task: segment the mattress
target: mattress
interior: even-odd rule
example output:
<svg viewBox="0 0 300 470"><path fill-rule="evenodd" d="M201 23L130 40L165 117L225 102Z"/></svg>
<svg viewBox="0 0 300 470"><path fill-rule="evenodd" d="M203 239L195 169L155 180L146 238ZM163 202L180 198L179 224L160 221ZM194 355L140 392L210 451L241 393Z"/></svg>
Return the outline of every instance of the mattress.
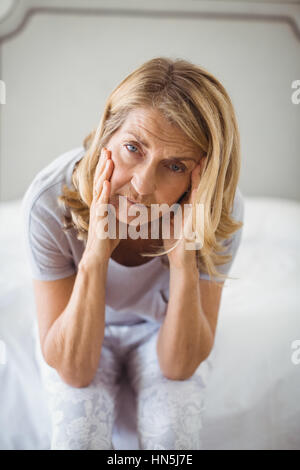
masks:
<svg viewBox="0 0 300 470"><path fill-rule="evenodd" d="M300 203L292 200L275 198L245 197L245 222L242 241L230 273L233 279L226 282L223 292L215 340L216 358L207 388L206 406L203 418L203 440L205 449L300 449L300 363L292 360L294 342L300 339L300 300L298 292L300 277ZM0 254L1 258L0 277L0 402L0 449L49 449L51 432L50 419L41 383L36 351L36 319L31 276L22 235L21 199L0 204L1 227L0 232ZM134 397L124 378L120 400L123 405L115 425L113 439L115 449L138 449L135 421Z"/></svg>

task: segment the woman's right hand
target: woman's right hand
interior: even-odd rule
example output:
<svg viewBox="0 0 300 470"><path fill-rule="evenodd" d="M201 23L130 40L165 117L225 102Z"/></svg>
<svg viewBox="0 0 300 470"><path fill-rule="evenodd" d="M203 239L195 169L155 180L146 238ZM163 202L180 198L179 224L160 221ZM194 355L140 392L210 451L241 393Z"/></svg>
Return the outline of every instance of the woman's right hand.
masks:
<svg viewBox="0 0 300 470"><path fill-rule="evenodd" d="M101 151L99 160L95 172L93 186L93 199L90 208L90 214L88 236L85 251L85 255L94 260L108 261L112 253L120 241L116 233L116 238L111 238L102 236L104 232L105 227L108 232L108 226L103 224L103 220L107 218L108 212L102 210L102 216L100 215L100 208L101 204L108 204L109 198L110 196L111 184L110 180L113 173L114 163L111 157L111 152L104 147Z"/></svg>

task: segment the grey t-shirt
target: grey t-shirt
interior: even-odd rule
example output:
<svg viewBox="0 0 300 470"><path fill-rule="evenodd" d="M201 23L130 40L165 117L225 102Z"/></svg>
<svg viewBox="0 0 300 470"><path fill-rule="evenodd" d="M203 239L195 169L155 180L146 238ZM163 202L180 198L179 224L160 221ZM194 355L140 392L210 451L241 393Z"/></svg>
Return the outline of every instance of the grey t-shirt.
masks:
<svg viewBox="0 0 300 470"><path fill-rule="evenodd" d="M85 152L83 147L78 147L59 156L37 174L26 191L22 201L22 209L25 239L27 252L33 278L40 280L53 280L67 277L77 272L77 268L84 251L84 242L77 239L75 229L64 232L61 218L63 209L58 205L57 198L61 193L63 184L71 185L71 177L74 166L83 156ZM121 265L110 257L107 274L105 324L129 324L144 321L163 321L169 297L169 269L162 262L160 257L155 257L143 265L130 267ZM217 267L220 272L228 275L240 243L243 227L233 234L232 238L225 241L226 253L232 253L232 261ZM244 203L242 194L237 187L232 215L235 219L243 222L244 216ZM208 274L199 271L199 279L209 279Z"/></svg>

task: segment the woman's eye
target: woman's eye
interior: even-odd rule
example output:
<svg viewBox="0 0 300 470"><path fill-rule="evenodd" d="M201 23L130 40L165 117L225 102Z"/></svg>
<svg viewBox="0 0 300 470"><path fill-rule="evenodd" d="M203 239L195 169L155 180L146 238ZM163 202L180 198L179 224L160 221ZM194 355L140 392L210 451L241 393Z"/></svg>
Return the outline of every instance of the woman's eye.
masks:
<svg viewBox="0 0 300 470"><path fill-rule="evenodd" d="M179 165L175 163L173 164L172 164L169 166L175 168L175 170L171 170L172 172L177 173L184 173L186 171L186 167L183 165Z"/></svg>
<svg viewBox="0 0 300 470"><path fill-rule="evenodd" d="M172 173L179 173L177 174L185 173L187 169L185 165L179 165L175 163L172 163L168 168L170 169ZM132 144L128 143L123 146L127 149L128 152L133 153L137 153L137 151L130 149L130 147L135 149L138 150L138 147Z"/></svg>
<svg viewBox="0 0 300 470"><path fill-rule="evenodd" d="M137 153L133 151L128 149L128 147L134 147L136 149L138 148L134 145L130 144L125 144L125 148L131 153Z"/></svg>

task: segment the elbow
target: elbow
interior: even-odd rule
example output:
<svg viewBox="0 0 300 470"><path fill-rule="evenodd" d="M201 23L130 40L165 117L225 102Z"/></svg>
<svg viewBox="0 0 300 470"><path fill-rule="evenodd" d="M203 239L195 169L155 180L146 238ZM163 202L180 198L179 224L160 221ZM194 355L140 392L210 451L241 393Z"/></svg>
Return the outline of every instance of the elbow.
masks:
<svg viewBox="0 0 300 470"><path fill-rule="evenodd" d="M80 382L74 385L75 388L84 388L89 386L92 382L92 380L91 380L84 382Z"/></svg>
<svg viewBox="0 0 300 470"><path fill-rule="evenodd" d="M177 374L168 374L164 373L163 376L169 380L176 381L183 381L189 379L191 375Z"/></svg>
<svg viewBox="0 0 300 470"><path fill-rule="evenodd" d="M192 377L199 365L191 367L185 367L184 369L176 370L170 370L163 372L163 374L167 379L175 381L183 381L187 380Z"/></svg>
<svg viewBox="0 0 300 470"><path fill-rule="evenodd" d="M159 361L162 374L168 379L171 380L178 380L182 381L190 379L194 374L203 361L207 359L210 354L212 347L208 350L207 350L205 354L202 354L200 361L199 360L193 363L191 361L188 366L187 364L185 367L177 368L171 367L167 368L163 368L161 362Z"/></svg>
<svg viewBox="0 0 300 470"><path fill-rule="evenodd" d="M163 376L169 380L178 381L183 381L189 379L193 374L193 372L192 372L186 368L182 369L183 368L180 369L172 367L167 368L162 366L161 362L160 364L160 368L163 375Z"/></svg>
<svg viewBox="0 0 300 470"><path fill-rule="evenodd" d="M93 379L94 378L88 378L82 379L84 378L79 378L79 379L73 376L71 376L58 372L62 380L68 385L74 388L83 388L87 387L92 383Z"/></svg>
<svg viewBox="0 0 300 470"><path fill-rule="evenodd" d="M162 357L157 351L157 356L160 369L163 376L169 380L173 380L176 381L180 380L181 381L189 379L193 374L194 373L195 367L191 368L191 363L188 368L186 365L176 365L172 360L171 364L166 362Z"/></svg>
<svg viewBox="0 0 300 470"><path fill-rule="evenodd" d="M60 377L63 382L71 387L76 388L84 388L89 386L92 382L94 378L95 373L94 372L89 374L90 375L83 375L82 372L77 374L73 372L75 371L73 370L69 370L67 371L60 368L56 368L56 370Z"/></svg>
<svg viewBox="0 0 300 470"><path fill-rule="evenodd" d="M187 368L183 370L178 370L172 369L174 370L169 369L168 371L164 370L164 371L161 369L164 376L166 378L169 380L176 381L183 381L187 380L194 374L195 370L195 368L193 371L189 370Z"/></svg>
<svg viewBox="0 0 300 470"><path fill-rule="evenodd" d="M44 341L42 351L43 358L47 365L56 370L56 371L64 383L74 388L84 388L89 386L92 382L94 378L96 371L97 366L89 367L76 367L73 360L71 364L68 360L68 365L67 365L61 361L58 366L58 359L53 357L53 355L47 354L46 341Z"/></svg>

